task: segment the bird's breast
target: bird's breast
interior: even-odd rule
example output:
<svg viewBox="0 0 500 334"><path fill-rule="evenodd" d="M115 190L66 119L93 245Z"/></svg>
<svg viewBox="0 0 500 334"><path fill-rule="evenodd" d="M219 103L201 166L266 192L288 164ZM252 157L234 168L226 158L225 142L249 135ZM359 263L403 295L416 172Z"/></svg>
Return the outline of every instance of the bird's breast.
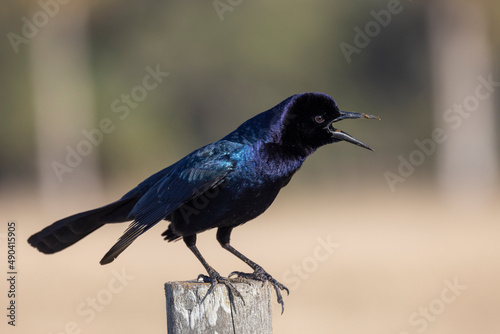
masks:
<svg viewBox="0 0 500 334"><path fill-rule="evenodd" d="M233 170L226 175L223 182L185 203L173 214L172 221L178 234L184 235L198 233L214 227L237 226L257 217L269 208L282 188L287 184L295 172L301 165L302 161L287 161L283 159L275 159L270 156L257 156L258 152L249 150L240 156Z"/></svg>

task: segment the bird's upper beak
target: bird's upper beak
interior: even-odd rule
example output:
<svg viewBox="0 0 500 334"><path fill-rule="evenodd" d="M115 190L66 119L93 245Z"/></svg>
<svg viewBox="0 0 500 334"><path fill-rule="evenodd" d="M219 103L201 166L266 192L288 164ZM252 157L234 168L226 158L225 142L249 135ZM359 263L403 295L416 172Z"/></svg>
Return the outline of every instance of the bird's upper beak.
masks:
<svg viewBox="0 0 500 334"><path fill-rule="evenodd" d="M367 145L355 138L341 130L337 129L333 126L333 123L346 119L354 119L363 118L380 120L380 118L376 116L369 115L362 113L340 111L340 116L333 120L329 125L329 129L331 133L333 138L340 141L346 141L359 146L367 149L373 151L373 149Z"/></svg>

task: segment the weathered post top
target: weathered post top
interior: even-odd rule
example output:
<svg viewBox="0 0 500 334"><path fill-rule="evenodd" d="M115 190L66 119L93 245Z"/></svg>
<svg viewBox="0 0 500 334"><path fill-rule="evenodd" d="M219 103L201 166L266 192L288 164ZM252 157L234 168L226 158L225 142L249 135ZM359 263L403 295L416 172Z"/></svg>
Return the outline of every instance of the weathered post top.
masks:
<svg viewBox="0 0 500 334"><path fill-rule="evenodd" d="M210 295L201 303L211 284L194 281L174 282L165 283L168 334L179 334L212 333L224 334L228 333L249 334L272 334L272 313L271 288L269 284L253 280L237 279L231 282L241 294L244 300L235 296L232 301L234 305L232 308L227 288L222 284L218 284Z"/></svg>

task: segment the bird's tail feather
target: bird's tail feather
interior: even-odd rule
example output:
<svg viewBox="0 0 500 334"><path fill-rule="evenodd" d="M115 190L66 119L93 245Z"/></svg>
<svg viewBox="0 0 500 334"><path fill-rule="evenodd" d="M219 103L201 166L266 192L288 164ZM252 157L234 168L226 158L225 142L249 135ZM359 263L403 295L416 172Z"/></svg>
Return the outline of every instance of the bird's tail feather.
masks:
<svg viewBox="0 0 500 334"><path fill-rule="evenodd" d="M137 199L131 198L122 199L102 207L73 215L60 220L45 228L28 239L28 243L43 253L50 254L60 251L70 246L107 223L114 223L127 221L133 219L128 217L128 214L137 201Z"/></svg>
<svg viewBox="0 0 500 334"><path fill-rule="evenodd" d="M112 247L103 257L100 262L101 265L109 264L131 244L135 239L148 230L161 220L165 218L165 211L163 207L158 207L148 212L144 212L139 214L135 216L135 220L131 223L124 233L119 239Z"/></svg>

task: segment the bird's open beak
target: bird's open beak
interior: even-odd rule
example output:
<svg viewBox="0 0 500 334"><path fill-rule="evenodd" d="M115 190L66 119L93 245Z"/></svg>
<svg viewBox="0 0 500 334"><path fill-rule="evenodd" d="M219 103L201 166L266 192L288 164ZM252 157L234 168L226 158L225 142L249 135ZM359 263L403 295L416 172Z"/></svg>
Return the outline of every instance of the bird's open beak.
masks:
<svg viewBox="0 0 500 334"><path fill-rule="evenodd" d="M380 118L376 116L369 115L362 113L348 112L344 111L340 111L340 116L335 119L330 123L329 128L331 132L334 139L341 141L346 141L364 148L373 151L373 149L367 145L357 139L346 133L340 130L333 127L333 123L346 119L354 119L363 118L380 120Z"/></svg>

